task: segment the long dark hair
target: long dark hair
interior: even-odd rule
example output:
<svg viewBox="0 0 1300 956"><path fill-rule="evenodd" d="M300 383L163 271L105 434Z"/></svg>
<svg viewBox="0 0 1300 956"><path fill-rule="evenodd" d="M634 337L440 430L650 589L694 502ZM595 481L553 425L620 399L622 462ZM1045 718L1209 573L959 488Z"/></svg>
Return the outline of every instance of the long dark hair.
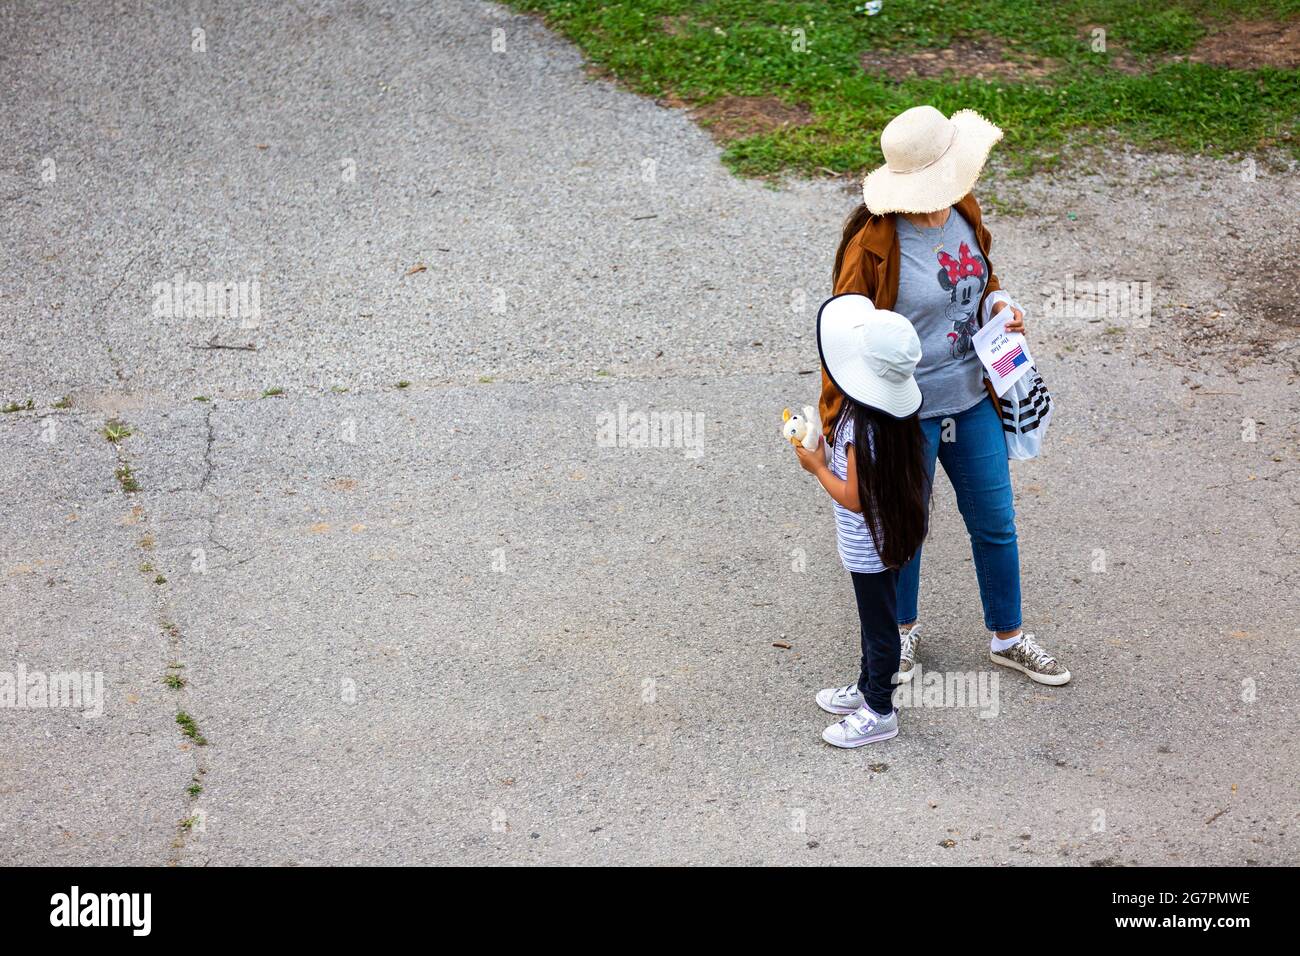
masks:
<svg viewBox="0 0 1300 956"><path fill-rule="evenodd" d="M900 568L917 552L927 532L931 483L925 468L924 437L916 414L900 420L846 397L838 419L842 422L848 416L853 428L859 499L865 523L883 563L889 568Z"/></svg>
<svg viewBox="0 0 1300 956"><path fill-rule="evenodd" d="M860 203L849 215L845 221L841 239L835 256L832 277L832 289L836 290L845 253L850 242L862 229L872 216L865 204Z"/></svg>

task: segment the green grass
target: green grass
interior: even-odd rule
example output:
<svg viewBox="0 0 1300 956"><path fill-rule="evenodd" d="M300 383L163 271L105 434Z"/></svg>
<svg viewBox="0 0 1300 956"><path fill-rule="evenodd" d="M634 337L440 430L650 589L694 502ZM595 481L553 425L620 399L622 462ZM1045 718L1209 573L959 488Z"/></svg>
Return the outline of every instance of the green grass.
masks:
<svg viewBox="0 0 1300 956"><path fill-rule="evenodd" d="M188 738L198 746L207 746L207 739L202 735L198 728L197 724L193 717L187 713L182 711L176 715L176 722L180 727L184 736Z"/></svg>
<svg viewBox="0 0 1300 956"><path fill-rule="evenodd" d="M10 401L0 408L0 412L7 413L13 413L23 411L34 410L35 406L33 400L29 398L24 402Z"/></svg>
<svg viewBox="0 0 1300 956"><path fill-rule="evenodd" d="M102 433L108 441L115 444L131 436L133 432L129 425L117 419L111 419L103 425Z"/></svg>
<svg viewBox="0 0 1300 956"><path fill-rule="evenodd" d="M135 493L139 491L141 487L135 474L129 464L124 463L115 470L115 476L119 482L120 486L125 493ZM144 568L142 565L142 572Z"/></svg>
<svg viewBox="0 0 1300 956"><path fill-rule="evenodd" d="M730 142L723 157L736 171L750 175L860 171L881 163L877 135L887 120L910 106L929 103L946 112L975 108L1007 131L998 153L1015 168L1032 169L1058 165L1073 146L1114 141L1111 131L1135 145L1219 154L1282 146L1300 157L1300 70L1240 71L1180 61L1213 26L1235 18L1288 18L1300 14L1300 0L1064 0L1058 4L1025 0L886 0L879 16L854 13L855 2L755 2L751 0L508 0L514 7L542 14L553 29L577 43L591 62L636 92L703 105L724 95L769 96L809 109L812 122ZM1000 40L1009 58L1050 58L1049 75L1030 81L910 78L897 82L859 66L862 52L946 48L955 40L982 38ZM1106 29L1107 51L1093 52L1090 28ZM1121 56L1138 69L1136 74L1114 68ZM806 51L794 50L797 30L805 31Z"/></svg>
<svg viewBox="0 0 1300 956"><path fill-rule="evenodd" d="M283 396L285 393L283 388L276 386L269 387L263 391L262 396L264 398Z"/></svg>

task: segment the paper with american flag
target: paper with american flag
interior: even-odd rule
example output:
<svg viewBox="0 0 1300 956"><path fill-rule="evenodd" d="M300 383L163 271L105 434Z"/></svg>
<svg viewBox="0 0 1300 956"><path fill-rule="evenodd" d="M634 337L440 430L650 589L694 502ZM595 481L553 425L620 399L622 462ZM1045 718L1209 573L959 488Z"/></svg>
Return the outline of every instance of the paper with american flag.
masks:
<svg viewBox="0 0 1300 956"><path fill-rule="evenodd" d="M1033 363L1024 334L1005 332L1005 320L995 317L976 332L972 339L977 354L984 366L998 396L1002 396L1025 374L1030 371Z"/></svg>
<svg viewBox="0 0 1300 956"><path fill-rule="evenodd" d="M1005 353L993 363L994 369L1001 375L1006 376L1018 365L1025 363L1027 360L1021 346L1017 346L1009 352Z"/></svg>

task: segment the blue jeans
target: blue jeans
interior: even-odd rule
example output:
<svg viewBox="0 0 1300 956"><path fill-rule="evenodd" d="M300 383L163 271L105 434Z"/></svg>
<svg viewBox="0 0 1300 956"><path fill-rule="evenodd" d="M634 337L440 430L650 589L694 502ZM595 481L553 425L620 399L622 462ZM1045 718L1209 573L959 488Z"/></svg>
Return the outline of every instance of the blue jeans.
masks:
<svg viewBox="0 0 1300 956"><path fill-rule="evenodd" d="M969 534L987 630L994 631L1013 631L1021 627L1020 569L1011 482L1001 419L990 398L984 398L978 405L955 415L920 420L926 442L927 470L933 482L937 457L955 490L957 503ZM917 620L921 557L920 549L900 570L897 592L897 616L899 624L909 624Z"/></svg>

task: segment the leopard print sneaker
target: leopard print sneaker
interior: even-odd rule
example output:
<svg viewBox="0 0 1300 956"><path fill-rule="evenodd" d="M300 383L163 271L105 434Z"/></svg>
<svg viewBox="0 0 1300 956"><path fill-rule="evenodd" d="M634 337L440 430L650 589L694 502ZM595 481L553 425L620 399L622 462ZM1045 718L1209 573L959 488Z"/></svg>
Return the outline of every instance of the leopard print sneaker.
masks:
<svg viewBox="0 0 1300 956"><path fill-rule="evenodd" d="M916 654L920 638L920 624L915 624L906 630L900 628L900 660L899 669L894 683L901 684L910 682L915 675Z"/></svg>
<svg viewBox="0 0 1300 956"><path fill-rule="evenodd" d="M1014 645L1001 652L990 649L990 658L993 663L1019 670L1033 680L1044 685L1058 686L1067 683L1071 678L1070 671L1035 642L1032 634L1024 633L1020 641Z"/></svg>

